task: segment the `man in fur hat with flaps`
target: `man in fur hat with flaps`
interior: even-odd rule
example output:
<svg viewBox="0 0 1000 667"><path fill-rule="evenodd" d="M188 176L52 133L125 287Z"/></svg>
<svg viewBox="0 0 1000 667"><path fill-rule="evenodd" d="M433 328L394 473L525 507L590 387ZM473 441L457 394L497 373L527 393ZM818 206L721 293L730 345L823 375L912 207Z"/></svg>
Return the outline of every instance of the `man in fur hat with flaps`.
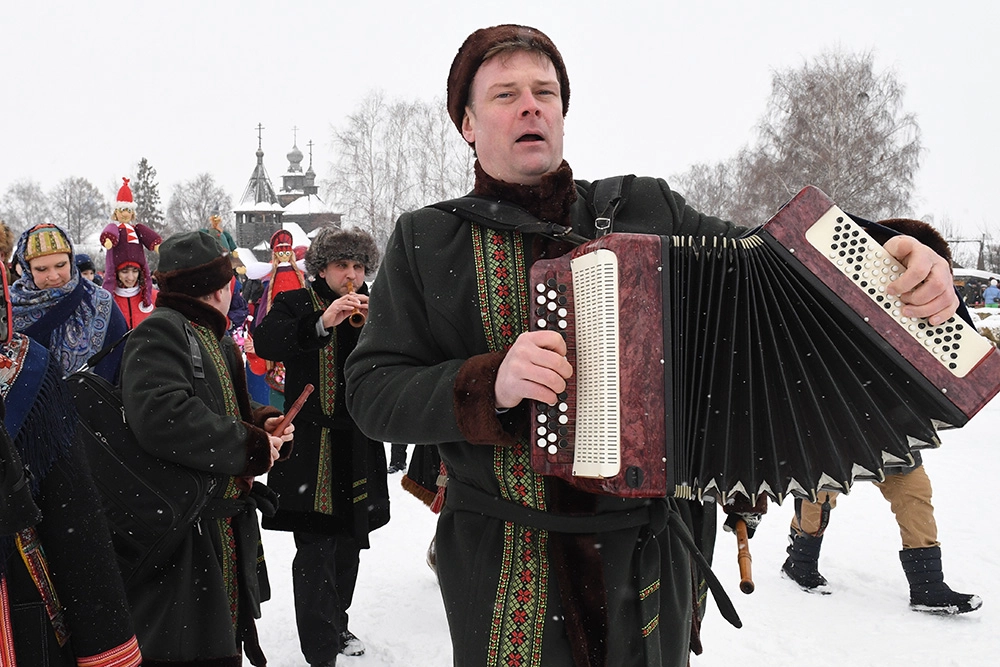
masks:
<svg viewBox="0 0 1000 667"><path fill-rule="evenodd" d="M296 436L291 457L270 471L268 482L282 497L277 515L264 519L263 528L293 531L297 550L293 565L296 618L302 652L310 665L334 665L338 654L361 655L365 647L348 628L348 615L359 567L359 550L369 547L368 534L389 520L386 462L383 444L364 437L347 412L343 364L357 343L360 329L349 321L352 313L366 314L369 306L365 278L378 264L379 252L373 238L362 230L328 228L319 233L305 255L306 269L314 279L309 288L277 293L266 316L259 323L253 336L257 355L285 366L285 409L293 403L308 382L316 386L296 420Z"/></svg>
<svg viewBox="0 0 1000 667"><path fill-rule="evenodd" d="M555 403L573 372L564 339L554 331L525 332L530 310L526 294L528 270L536 260L564 256L574 245L535 233L495 230L464 220L459 212L428 207L402 214L390 239L381 271L374 283L370 318L347 365L348 409L366 434L384 442L436 443L449 475L446 500L436 532L437 570L452 639L455 666L504 667L515 664L554 667L681 667L687 664L697 613L693 613L693 552L682 527L694 504L674 499L630 499L585 493L556 478L535 474L530 463L528 402ZM458 50L448 78L447 108L454 125L476 152L474 195L519 206L540 220L561 225L586 238L595 238L597 214L586 203L596 183L575 180L563 156L564 117L571 99L566 65L551 39L533 27L502 25L475 31ZM615 232L734 237L744 232L736 225L695 211L661 179L634 178L627 203L615 213ZM910 236L895 236L884 245L908 267L889 289L900 296L906 316L927 317L937 326L955 313L958 304L947 261ZM652 110L638 110L640 118L655 115Z"/></svg>
<svg viewBox="0 0 1000 667"><path fill-rule="evenodd" d="M242 357L225 331L233 287L233 275L229 256L210 235L198 231L176 234L163 242L156 278L160 287L157 308L129 335L122 365L122 395L126 416L140 446L153 455L214 477L217 483L213 497L165 565L141 581L129 585L128 595L145 666L240 667L244 651L251 664L260 667L266 662L257 640L254 618L260 618L260 603L270 597L256 512L274 512L275 497L267 487L253 480L270 469L285 441L291 441L292 425L279 435L272 432L279 424L279 410L251 403L246 386Z"/></svg>

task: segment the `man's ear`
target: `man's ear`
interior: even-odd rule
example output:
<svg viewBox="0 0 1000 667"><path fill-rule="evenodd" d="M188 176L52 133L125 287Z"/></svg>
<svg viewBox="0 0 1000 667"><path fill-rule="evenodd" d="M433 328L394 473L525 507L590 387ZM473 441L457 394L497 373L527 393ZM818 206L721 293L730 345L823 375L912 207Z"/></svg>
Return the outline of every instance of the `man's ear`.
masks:
<svg viewBox="0 0 1000 667"><path fill-rule="evenodd" d="M467 106L463 117L462 126L462 134L467 143L471 144L475 144L475 132L473 119L473 114L470 107Z"/></svg>

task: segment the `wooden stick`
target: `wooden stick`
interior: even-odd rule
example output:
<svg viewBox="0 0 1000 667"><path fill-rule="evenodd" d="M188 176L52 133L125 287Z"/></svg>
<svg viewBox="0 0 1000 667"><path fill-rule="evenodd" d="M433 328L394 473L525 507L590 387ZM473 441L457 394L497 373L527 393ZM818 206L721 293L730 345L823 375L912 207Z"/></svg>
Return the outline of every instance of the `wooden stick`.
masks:
<svg viewBox="0 0 1000 667"><path fill-rule="evenodd" d="M301 409L309 396L315 388L313 384L306 384L301 393L276 428L272 431L272 435L279 437L284 431Z"/></svg>
<svg viewBox="0 0 1000 667"><path fill-rule="evenodd" d="M737 540L738 552L738 561L741 579L740 584L740 590L745 594L751 594L755 589L755 585L752 578L752 557L749 549L746 522L742 519L738 519L735 524L735 532Z"/></svg>

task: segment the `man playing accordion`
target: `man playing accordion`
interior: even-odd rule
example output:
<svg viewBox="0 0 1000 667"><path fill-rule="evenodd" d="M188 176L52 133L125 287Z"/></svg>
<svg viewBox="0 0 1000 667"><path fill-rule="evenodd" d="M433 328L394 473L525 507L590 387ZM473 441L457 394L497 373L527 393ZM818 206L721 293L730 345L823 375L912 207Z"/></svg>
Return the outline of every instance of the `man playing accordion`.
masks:
<svg viewBox="0 0 1000 667"><path fill-rule="evenodd" d="M573 372L562 337L553 331L527 332L526 273L535 260L564 255L573 245L545 235L492 229L439 209L425 208L400 216L373 288L369 321L346 368L348 409L366 435L382 441L437 445L448 472L447 498L436 532L437 568L451 632L455 665L638 666L686 666L692 629L700 618L692 603L692 586L698 583L688 531L700 517L699 505L673 499L629 499L584 493L559 480L534 474L529 461L527 417L529 400L555 403ZM534 28L506 25L474 31L461 46L447 79L450 118L477 154L474 194L495 201L516 204L540 220L570 227L574 233L593 239L597 214L586 205L594 184L576 180L563 157L563 124L570 96L566 67L553 42ZM661 179L636 178L631 186L628 203L614 218L615 231L665 235L736 236L744 230L694 210ZM942 323L958 308L947 261L911 237L898 236L885 244L908 268L894 286L911 314ZM706 534L715 535L710 512Z"/></svg>

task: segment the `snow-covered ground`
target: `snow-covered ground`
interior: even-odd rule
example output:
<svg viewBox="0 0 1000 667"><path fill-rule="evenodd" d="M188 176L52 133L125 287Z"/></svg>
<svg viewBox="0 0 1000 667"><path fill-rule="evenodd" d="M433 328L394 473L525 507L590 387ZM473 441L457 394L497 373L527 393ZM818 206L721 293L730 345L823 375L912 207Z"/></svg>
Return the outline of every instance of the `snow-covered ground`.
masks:
<svg viewBox="0 0 1000 667"><path fill-rule="evenodd" d="M734 601L745 626L738 631L727 624L713 606L706 617L703 635L705 653L692 659L692 667L780 667L784 665L823 665L935 667L1000 665L1000 512L995 511L996 477L1000 469L1000 402L997 398L963 429L944 433L941 449L923 453L926 467L934 486L934 498L947 582L957 591L978 593L985 602L979 612L953 617L937 617L909 611L907 585L898 560L899 535L888 504L875 487L861 482L848 497L841 498L826 535L820 565L834 592L829 596L808 595L779 575L793 502L772 507L751 543L756 589L750 596L739 593L735 538L720 531L715 556L715 570ZM390 477L392 521L372 536L372 549L362 553L361 571L351 613L351 629L368 645L366 655L338 660L343 667L448 667L452 663L448 630L434 575L425 563L425 552L434 528L435 516L399 487L400 474ZM272 667L305 666L297 645L289 567L294 550L290 534L265 531L264 538L274 598L264 605L259 627L262 644Z"/></svg>

